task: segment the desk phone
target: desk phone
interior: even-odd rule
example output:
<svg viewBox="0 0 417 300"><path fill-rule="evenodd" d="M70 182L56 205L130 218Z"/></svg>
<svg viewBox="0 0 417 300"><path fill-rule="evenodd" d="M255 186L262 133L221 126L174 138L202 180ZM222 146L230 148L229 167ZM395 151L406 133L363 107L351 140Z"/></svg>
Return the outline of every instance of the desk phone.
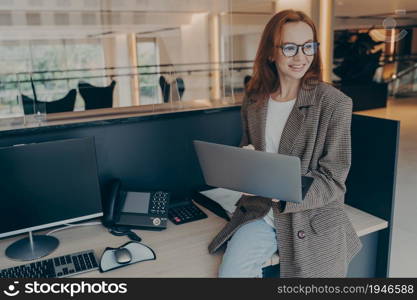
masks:
<svg viewBox="0 0 417 300"><path fill-rule="evenodd" d="M138 229L142 229L161 230L167 227L168 208L170 197L170 193L162 191L126 191L121 189L121 183L117 180L112 184L109 198L107 200L107 209L105 212L103 219L103 223L114 226L125 226Z"/></svg>

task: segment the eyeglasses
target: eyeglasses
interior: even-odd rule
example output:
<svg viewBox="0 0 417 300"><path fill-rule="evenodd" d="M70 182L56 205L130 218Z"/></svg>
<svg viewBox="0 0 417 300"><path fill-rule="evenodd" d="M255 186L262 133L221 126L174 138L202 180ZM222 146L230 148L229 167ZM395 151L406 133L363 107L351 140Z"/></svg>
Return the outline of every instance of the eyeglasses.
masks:
<svg viewBox="0 0 417 300"><path fill-rule="evenodd" d="M283 49L282 50L283 55L287 57L291 57L297 55L299 47L300 48L301 47L304 54L308 56L310 56L314 55L317 51L318 47L320 43L316 42L308 42L302 45L298 45L293 43L287 43L282 45L276 46L274 47L279 48Z"/></svg>

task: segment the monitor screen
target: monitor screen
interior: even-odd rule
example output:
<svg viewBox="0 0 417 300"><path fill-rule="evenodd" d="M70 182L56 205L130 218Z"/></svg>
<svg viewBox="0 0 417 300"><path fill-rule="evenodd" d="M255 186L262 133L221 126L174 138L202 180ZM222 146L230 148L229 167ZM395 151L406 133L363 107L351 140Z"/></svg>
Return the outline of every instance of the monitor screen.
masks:
<svg viewBox="0 0 417 300"><path fill-rule="evenodd" d="M55 226L66 223L84 220L102 216L101 198L99 185L94 138L81 138L11 146L0 148L0 199L1 203L0 216L0 237L8 236Z"/></svg>

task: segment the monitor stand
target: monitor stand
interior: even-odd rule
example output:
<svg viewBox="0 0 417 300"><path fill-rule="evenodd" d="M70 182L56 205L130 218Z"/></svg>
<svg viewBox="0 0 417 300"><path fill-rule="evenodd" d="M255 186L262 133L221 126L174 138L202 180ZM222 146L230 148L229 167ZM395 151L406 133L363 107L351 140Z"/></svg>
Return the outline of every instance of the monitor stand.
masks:
<svg viewBox="0 0 417 300"><path fill-rule="evenodd" d="M31 231L29 232L29 236L25 238L19 240L10 245L6 250L6 256L14 260L22 260L24 261L33 260L47 255L54 251L59 245L59 240L53 236L43 235L37 235L33 236Z"/></svg>

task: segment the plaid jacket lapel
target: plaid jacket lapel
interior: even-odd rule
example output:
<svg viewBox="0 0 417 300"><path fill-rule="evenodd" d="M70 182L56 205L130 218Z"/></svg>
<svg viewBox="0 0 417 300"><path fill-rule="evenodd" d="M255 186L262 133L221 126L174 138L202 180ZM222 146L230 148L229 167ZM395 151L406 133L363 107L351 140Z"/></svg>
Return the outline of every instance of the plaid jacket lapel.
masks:
<svg viewBox="0 0 417 300"><path fill-rule="evenodd" d="M306 109L314 104L315 95L317 87L308 90L304 89L300 89L296 102L292 110L284 127L281 138L279 146L278 153L287 155L291 155L295 145L304 121L306 112Z"/></svg>
<svg viewBox="0 0 417 300"><path fill-rule="evenodd" d="M256 150L261 151L265 151L265 132L266 122L268 103L266 100L259 104L252 99L248 108L248 116L249 114L248 125L253 133L251 136L251 142Z"/></svg>

